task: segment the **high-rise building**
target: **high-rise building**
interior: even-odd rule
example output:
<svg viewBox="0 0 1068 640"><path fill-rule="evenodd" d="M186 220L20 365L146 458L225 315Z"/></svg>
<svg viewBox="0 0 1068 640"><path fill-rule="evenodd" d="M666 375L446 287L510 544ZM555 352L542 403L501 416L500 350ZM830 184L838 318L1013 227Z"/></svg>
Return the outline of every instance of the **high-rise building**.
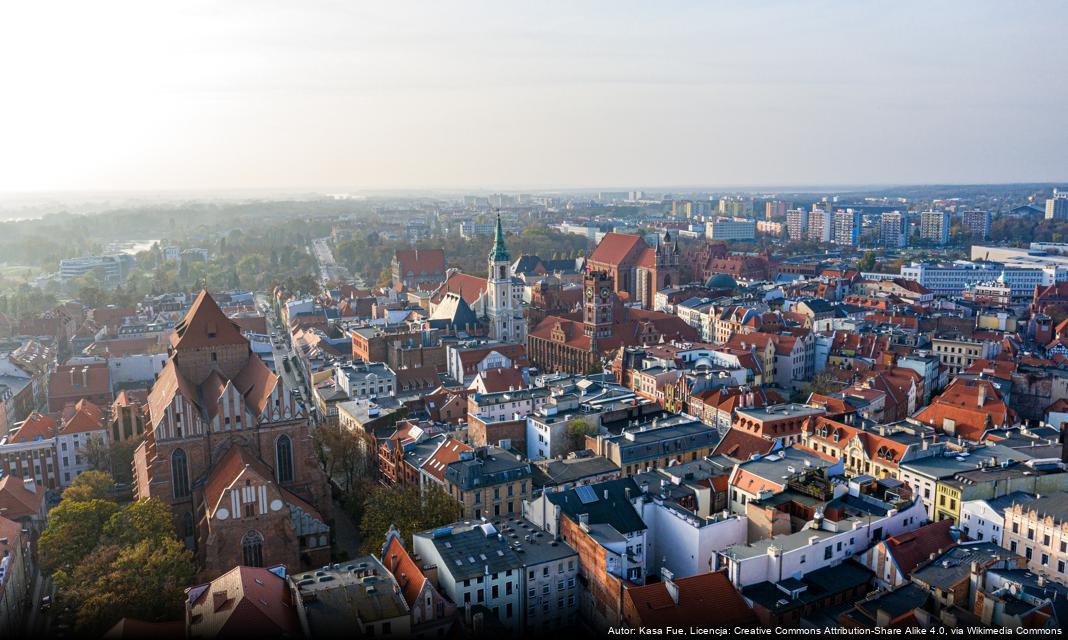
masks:
<svg viewBox="0 0 1068 640"><path fill-rule="evenodd" d="M962 225L965 233L975 239L979 239L983 240L988 239L990 235L991 217L990 211L976 210L962 212Z"/></svg>
<svg viewBox="0 0 1068 640"><path fill-rule="evenodd" d="M830 242L833 235L833 220L831 212L823 209L814 208L808 215L808 239L818 242Z"/></svg>
<svg viewBox="0 0 1068 640"><path fill-rule="evenodd" d="M835 211L833 219L833 240L836 244L850 246L857 246L862 224L860 211L855 210Z"/></svg>
<svg viewBox="0 0 1068 640"><path fill-rule="evenodd" d="M1054 188L1052 198L1046 200L1045 219L1050 220L1064 220L1068 219L1068 192L1060 192Z"/></svg>
<svg viewBox="0 0 1068 640"><path fill-rule="evenodd" d="M785 202L781 201L769 201L765 203L765 220L780 220L786 216L787 206Z"/></svg>
<svg viewBox="0 0 1068 640"><path fill-rule="evenodd" d="M907 245L907 219L904 214L898 211L882 213L880 221L879 232L879 241L882 246L893 248L903 247Z"/></svg>
<svg viewBox="0 0 1068 640"><path fill-rule="evenodd" d="M676 218L691 218L693 214L693 202L689 200L672 200L672 216Z"/></svg>
<svg viewBox="0 0 1068 640"><path fill-rule="evenodd" d="M786 212L788 237L793 241L800 241L806 238L809 225L809 211L801 209L791 209Z"/></svg>
<svg viewBox="0 0 1068 640"><path fill-rule="evenodd" d="M921 239L928 240L941 244L946 244L949 239L950 216L948 212L942 211L926 211L921 213L921 220L920 235Z"/></svg>
<svg viewBox="0 0 1068 640"><path fill-rule="evenodd" d="M706 237L710 240L751 240L755 238L756 226L754 221L745 219L716 217L717 218L706 223Z"/></svg>

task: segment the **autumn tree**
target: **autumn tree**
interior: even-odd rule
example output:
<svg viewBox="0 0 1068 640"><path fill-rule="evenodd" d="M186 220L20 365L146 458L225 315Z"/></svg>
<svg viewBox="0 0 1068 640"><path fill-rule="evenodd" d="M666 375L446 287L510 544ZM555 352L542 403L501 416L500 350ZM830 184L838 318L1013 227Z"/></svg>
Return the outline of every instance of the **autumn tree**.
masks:
<svg viewBox="0 0 1068 640"><path fill-rule="evenodd" d="M343 428L324 425L315 430L313 436L313 446L320 464L328 476L345 492L352 492L362 479L374 480L377 469L377 452L373 438L365 432L358 432Z"/></svg>
<svg viewBox="0 0 1068 640"><path fill-rule="evenodd" d="M377 487L367 496L360 525L365 553L373 553L379 550L391 525L399 529L403 540L411 540L413 533L442 526L455 521L461 513L459 503L440 486L431 483L421 491L419 487L411 485L402 485L390 487Z"/></svg>
<svg viewBox="0 0 1068 640"><path fill-rule="evenodd" d="M184 589L192 584L195 578L195 567L192 555L180 542L171 536L158 539L145 539L130 546L110 545L102 548L78 567L74 574L69 592L71 604L76 604L78 630L84 634L98 635L124 617L153 622L180 619L184 609Z"/></svg>
<svg viewBox="0 0 1068 640"><path fill-rule="evenodd" d="M117 503L97 498L87 500L65 499L50 511L48 524L38 542L42 570L48 573L69 572L96 547L105 526L119 510Z"/></svg>
<svg viewBox="0 0 1068 640"><path fill-rule="evenodd" d="M114 487L114 481L108 473L98 470L88 470L78 475L62 494L63 500L80 501L87 501L95 499L110 499L111 493Z"/></svg>

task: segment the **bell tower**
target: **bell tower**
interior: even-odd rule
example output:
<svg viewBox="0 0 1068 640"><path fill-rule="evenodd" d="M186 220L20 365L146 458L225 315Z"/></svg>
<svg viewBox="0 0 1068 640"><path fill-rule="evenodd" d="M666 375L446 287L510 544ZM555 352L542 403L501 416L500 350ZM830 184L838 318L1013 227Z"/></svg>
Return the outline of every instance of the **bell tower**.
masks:
<svg viewBox="0 0 1068 640"><path fill-rule="evenodd" d="M496 219L495 237L493 246L488 257L488 272L486 298L486 314L488 318L490 337L501 342L513 342L526 343L526 327L522 317L522 310L518 308L512 294L512 282L510 270L510 255L505 244L503 229L499 213Z"/></svg>

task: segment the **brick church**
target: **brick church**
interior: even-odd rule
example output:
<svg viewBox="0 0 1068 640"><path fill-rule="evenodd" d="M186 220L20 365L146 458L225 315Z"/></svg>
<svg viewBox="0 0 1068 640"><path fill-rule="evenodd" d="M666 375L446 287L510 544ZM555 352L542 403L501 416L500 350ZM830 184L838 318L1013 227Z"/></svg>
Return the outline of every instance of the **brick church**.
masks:
<svg viewBox="0 0 1068 640"><path fill-rule="evenodd" d="M667 231L657 239L655 247L650 247L642 237L637 235L614 233L606 234L588 259L588 266L591 270L607 272L614 286L614 290L617 295L627 300L640 303L643 309L652 309L656 291L681 284L679 267L680 253L677 239L673 239Z"/></svg>
<svg viewBox="0 0 1068 640"><path fill-rule="evenodd" d="M330 547L330 499L326 478L315 459L306 412L295 402L292 390L255 355L237 325L224 315L207 291L202 291L171 337L170 356L150 391L146 408L146 438L133 455L136 498L156 497L172 507L179 535L193 551L205 575L218 575L237 565L266 566L282 563L292 568L328 563Z"/></svg>
<svg viewBox="0 0 1068 640"><path fill-rule="evenodd" d="M583 277L582 312L546 316L528 333L527 352L529 359L544 372L563 372L581 374L602 371L607 361L620 347L642 345L674 340L699 340L699 332L675 315L625 306L616 292L611 274L604 271L590 271Z"/></svg>

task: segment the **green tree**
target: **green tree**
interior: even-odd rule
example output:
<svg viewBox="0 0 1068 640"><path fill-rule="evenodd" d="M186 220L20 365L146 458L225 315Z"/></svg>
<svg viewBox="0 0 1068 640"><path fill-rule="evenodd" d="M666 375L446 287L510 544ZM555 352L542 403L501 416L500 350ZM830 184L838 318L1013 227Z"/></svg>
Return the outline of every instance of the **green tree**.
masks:
<svg viewBox="0 0 1068 640"><path fill-rule="evenodd" d="M114 482L110 474L102 470L88 470L77 476L73 481L64 491L62 495L64 500L79 501L87 501L97 499L107 500L111 497L111 492L114 487ZM94 442L95 438L89 441Z"/></svg>
<svg viewBox="0 0 1068 640"><path fill-rule="evenodd" d="M867 251L857 263L857 269L862 272L871 272L875 270L876 264L876 254L872 251Z"/></svg>
<svg viewBox="0 0 1068 640"><path fill-rule="evenodd" d="M49 512L48 524L39 541L39 550L42 568L46 573L69 572L96 547L105 526L119 509L117 503L100 499L88 500L64 500Z"/></svg>
<svg viewBox="0 0 1068 640"><path fill-rule="evenodd" d="M141 442L140 438L127 440L122 442L112 442L106 443L98 438L90 438L83 449L83 453L92 469L109 474L116 483L128 484L132 482L132 470L133 454Z"/></svg>
<svg viewBox="0 0 1068 640"><path fill-rule="evenodd" d="M585 419L579 418L575 418L568 423L567 428L567 434L570 451L574 451L581 450L586 448L585 442L587 436L597 435L597 429L588 423Z"/></svg>
<svg viewBox="0 0 1068 640"><path fill-rule="evenodd" d="M461 514L459 503L442 488L432 482L421 494L419 487L410 485L376 488L367 496L360 526L365 553L373 553L380 548L391 525L397 527L403 539L409 541L415 532L436 528L454 522Z"/></svg>
<svg viewBox="0 0 1068 640"><path fill-rule="evenodd" d="M156 541L176 538L172 512L168 506L159 499L151 498L130 503L112 516L104 527L102 533L102 539L105 543L129 546L145 541Z"/></svg>

